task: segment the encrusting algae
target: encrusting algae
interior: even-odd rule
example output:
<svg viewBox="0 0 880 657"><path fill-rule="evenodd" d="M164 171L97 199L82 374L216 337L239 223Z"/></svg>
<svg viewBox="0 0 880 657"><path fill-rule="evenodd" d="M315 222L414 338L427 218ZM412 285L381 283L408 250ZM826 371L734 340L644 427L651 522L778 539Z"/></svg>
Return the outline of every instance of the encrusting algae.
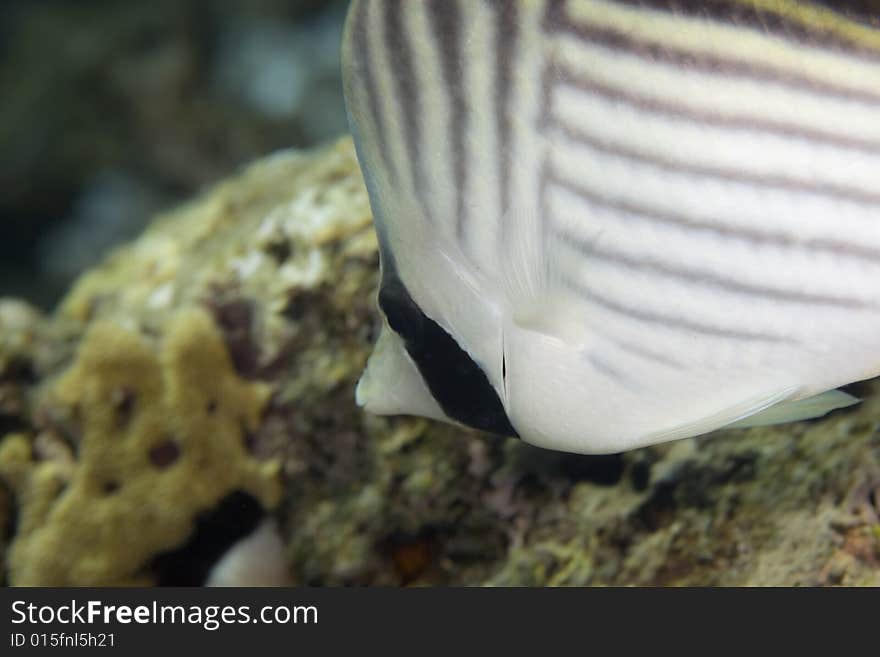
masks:
<svg viewBox="0 0 880 657"><path fill-rule="evenodd" d="M270 392L266 385L242 380L235 372L221 336L209 315L200 309L176 313L165 331L158 356L140 335L109 321L94 324L81 342L75 362L47 392L53 401L70 411L81 432L76 458L35 461L29 441L21 434L8 436L0 448L0 474L19 500L18 528L8 552L8 578L12 585L115 585L152 583L149 559L188 541L197 515L213 508L228 492L246 491L268 509L277 505L281 492L277 461L260 462L249 455L248 436L256 429Z"/></svg>

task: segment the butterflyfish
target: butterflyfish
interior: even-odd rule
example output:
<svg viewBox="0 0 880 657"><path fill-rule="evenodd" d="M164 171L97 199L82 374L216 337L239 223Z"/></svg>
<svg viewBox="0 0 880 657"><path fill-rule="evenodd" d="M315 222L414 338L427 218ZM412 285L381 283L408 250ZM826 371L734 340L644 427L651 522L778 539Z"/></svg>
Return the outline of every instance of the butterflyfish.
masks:
<svg viewBox="0 0 880 657"><path fill-rule="evenodd" d="M382 330L356 392L357 402L373 413L418 415L520 438L538 446L580 453L615 452L732 427L814 418L858 400L836 388L880 374L880 2L767 0L353 0L343 41L343 81L349 120L374 215L380 253Z"/></svg>

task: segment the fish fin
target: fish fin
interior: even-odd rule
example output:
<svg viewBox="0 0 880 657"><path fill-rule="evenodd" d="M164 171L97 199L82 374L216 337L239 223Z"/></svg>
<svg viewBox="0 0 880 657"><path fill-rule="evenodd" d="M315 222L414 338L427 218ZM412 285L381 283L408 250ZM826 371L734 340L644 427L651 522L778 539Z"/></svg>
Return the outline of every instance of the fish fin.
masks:
<svg viewBox="0 0 880 657"><path fill-rule="evenodd" d="M833 389L820 394L803 399L782 402L727 425L723 428L743 428L793 422L821 417L833 410L850 406L860 402L860 399L840 390Z"/></svg>
<svg viewBox="0 0 880 657"><path fill-rule="evenodd" d="M442 421L451 422L428 389L416 366L408 355L400 337L386 325L383 325L374 350L368 361L367 368L356 386L356 401L359 406L364 407L370 412L380 415L396 415L401 414L422 416Z"/></svg>
<svg viewBox="0 0 880 657"><path fill-rule="evenodd" d="M723 409L703 418L652 434L639 442L644 445L654 444L708 433L722 428L726 428L759 414L789 399L796 394L797 388L791 387L774 393L757 396Z"/></svg>
<svg viewBox="0 0 880 657"><path fill-rule="evenodd" d="M819 417L833 410L859 403L859 399L840 390L830 390L820 394L802 399L790 400L796 394L797 388L789 388L783 391L750 399L696 421L675 427L653 435L646 444L651 444L704 434L721 429L744 428L799 421Z"/></svg>
<svg viewBox="0 0 880 657"><path fill-rule="evenodd" d="M544 241L535 231L539 228L532 217L524 213L512 211L505 216L507 231L502 243L502 255L499 265L502 289L514 312L515 319L522 325L540 324L543 319L547 317L546 308L550 283L549 277L548 254L544 252Z"/></svg>
<svg viewBox="0 0 880 657"><path fill-rule="evenodd" d="M560 339L571 344L583 344L594 334L584 304L575 302L568 292L564 281L565 275L561 263L565 261L562 241L549 239L544 225L528 214L511 212L504 219L507 229L507 236L504 241L499 271L503 294L509 305L513 321L520 327Z"/></svg>

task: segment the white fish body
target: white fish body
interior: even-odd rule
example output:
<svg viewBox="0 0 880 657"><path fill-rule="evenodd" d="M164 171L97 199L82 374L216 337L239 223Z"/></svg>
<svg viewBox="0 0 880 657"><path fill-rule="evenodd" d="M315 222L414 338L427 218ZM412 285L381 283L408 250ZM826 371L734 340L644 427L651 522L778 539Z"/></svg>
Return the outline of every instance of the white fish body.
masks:
<svg viewBox="0 0 880 657"><path fill-rule="evenodd" d="M880 31L816 5L788 0L719 0L700 3L610 0L354 0L347 24L343 54L346 101L379 235L383 274L380 304L387 322L358 390L358 401L372 412L418 414L518 436L535 445L582 453L614 452L727 427L813 417L856 400L833 388L880 374Z"/></svg>

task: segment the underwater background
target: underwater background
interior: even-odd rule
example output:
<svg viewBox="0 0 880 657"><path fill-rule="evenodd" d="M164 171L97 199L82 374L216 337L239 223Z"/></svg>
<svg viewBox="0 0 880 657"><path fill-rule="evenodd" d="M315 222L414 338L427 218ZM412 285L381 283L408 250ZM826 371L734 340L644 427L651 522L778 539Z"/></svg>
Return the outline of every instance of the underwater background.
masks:
<svg viewBox="0 0 880 657"><path fill-rule="evenodd" d="M56 302L76 274L95 262L110 245L136 236L155 212L173 205L259 156L283 148L310 146L347 132L339 71L339 45L347 0L273 0L214 2L203 0L157 0L146 3L133 0L12 0L0 3L0 185L0 220L4 229L0 249L0 293L26 297L46 309Z"/></svg>
<svg viewBox="0 0 880 657"><path fill-rule="evenodd" d="M880 386L871 381L852 388L865 402L817 421L737 431L600 457L564 454L417 418L367 416L354 403L354 390L377 333L378 254L368 199L347 130L339 77L339 39L347 2L323 0L16 1L0 3L0 419L0 579L7 585L880 585Z"/></svg>

